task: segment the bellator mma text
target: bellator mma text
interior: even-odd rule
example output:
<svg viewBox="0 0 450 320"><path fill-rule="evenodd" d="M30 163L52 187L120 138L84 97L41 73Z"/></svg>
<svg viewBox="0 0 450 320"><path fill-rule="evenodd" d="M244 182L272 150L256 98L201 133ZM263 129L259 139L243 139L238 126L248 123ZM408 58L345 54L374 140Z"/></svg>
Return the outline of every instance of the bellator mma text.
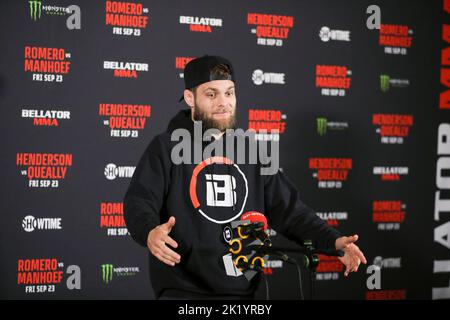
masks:
<svg viewBox="0 0 450 320"><path fill-rule="evenodd" d="M178 308L178 315L201 315L207 318L214 312L216 313L220 313L223 315L269 315L272 305L222 305L220 309L213 309L213 307L199 306L190 306L187 304Z"/></svg>

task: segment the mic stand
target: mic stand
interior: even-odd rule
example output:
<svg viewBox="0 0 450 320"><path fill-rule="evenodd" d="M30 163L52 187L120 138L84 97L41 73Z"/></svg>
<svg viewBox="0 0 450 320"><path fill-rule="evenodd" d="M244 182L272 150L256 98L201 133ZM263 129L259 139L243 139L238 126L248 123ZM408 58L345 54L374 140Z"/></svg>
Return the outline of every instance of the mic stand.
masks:
<svg viewBox="0 0 450 320"><path fill-rule="evenodd" d="M303 266L307 268L310 272L310 284L311 288L310 293L310 299L313 300L314 294L314 287L316 275L316 270L319 263L319 259L318 254L341 257L344 256L344 252L340 250L322 250L314 248L312 244L312 240L305 240L302 247L298 248L280 247L275 246L259 245L254 245L249 248L253 248L259 251L264 251L270 254L280 257L284 261L296 265L297 267L301 267L299 263L294 259L289 257L285 252L299 252L303 254L304 258L303 262ZM301 294L301 299L304 300L302 289L300 288ZM299 275L300 287L301 287L301 275L299 271Z"/></svg>
<svg viewBox="0 0 450 320"><path fill-rule="evenodd" d="M319 261L318 254L314 252L316 251L312 245L312 241L310 240L305 240L304 243L304 249L305 251L304 256L306 261L305 262L307 269L309 269L310 279L310 300L313 300L315 287L316 271Z"/></svg>

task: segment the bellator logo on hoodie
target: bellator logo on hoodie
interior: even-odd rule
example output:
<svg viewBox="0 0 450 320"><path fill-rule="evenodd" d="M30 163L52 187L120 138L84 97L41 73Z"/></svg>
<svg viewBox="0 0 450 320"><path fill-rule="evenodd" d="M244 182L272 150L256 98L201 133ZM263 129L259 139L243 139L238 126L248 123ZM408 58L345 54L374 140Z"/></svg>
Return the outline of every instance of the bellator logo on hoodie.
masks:
<svg viewBox="0 0 450 320"><path fill-rule="evenodd" d="M204 217L210 221L219 224L228 223L238 218L243 212L248 196L248 183L245 175L237 165L228 158L219 156L208 158L201 162L194 168L190 182L190 199L195 209ZM236 195L244 195L244 197L239 197Z"/></svg>

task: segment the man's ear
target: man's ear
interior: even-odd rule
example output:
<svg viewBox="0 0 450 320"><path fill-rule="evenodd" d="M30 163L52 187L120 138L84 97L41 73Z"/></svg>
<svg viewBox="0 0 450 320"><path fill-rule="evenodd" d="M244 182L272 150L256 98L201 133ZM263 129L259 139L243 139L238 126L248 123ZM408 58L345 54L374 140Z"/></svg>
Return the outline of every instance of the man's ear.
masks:
<svg viewBox="0 0 450 320"><path fill-rule="evenodd" d="M192 109L195 105L194 93L190 90L186 90L188 89L184 90L184 99L188 106L190 106Z"/></svg>

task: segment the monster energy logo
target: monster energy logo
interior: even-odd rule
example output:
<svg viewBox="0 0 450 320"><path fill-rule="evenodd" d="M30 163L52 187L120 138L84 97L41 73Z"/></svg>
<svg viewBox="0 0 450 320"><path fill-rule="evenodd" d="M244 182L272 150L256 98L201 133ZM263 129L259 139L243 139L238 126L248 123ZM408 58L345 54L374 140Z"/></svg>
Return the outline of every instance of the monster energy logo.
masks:
<svg viewBox="0 0 450 320"><path fill-rule="evenodd" d="M30 15L33 20L36 20L41 18L41 12L42 4L41 0L31 0L29 1L30 7Z"/></svg>
<svg viewBox="0 0 450 320"><path fill-rule="evenodd" d="M104 264L100 267L102 267L102 278L103 282L107 284L112 281L113 273L113 265L111 264Z"/></svg>
<svg viewBox="0 0 450 320"><path fill-rule="evenodd" d="M320 117L322 118L317 118L317 130L318 134L322 136L326 134L327 128L327 120L328 119Z"/></svg>
<svg viewBox="0 0 450 320"><path fill-rule="evenodd" d="M389 90L390 81L390 77L387 75L380 75L380 81L381 89L384 93L385 92Z"/></svg>

